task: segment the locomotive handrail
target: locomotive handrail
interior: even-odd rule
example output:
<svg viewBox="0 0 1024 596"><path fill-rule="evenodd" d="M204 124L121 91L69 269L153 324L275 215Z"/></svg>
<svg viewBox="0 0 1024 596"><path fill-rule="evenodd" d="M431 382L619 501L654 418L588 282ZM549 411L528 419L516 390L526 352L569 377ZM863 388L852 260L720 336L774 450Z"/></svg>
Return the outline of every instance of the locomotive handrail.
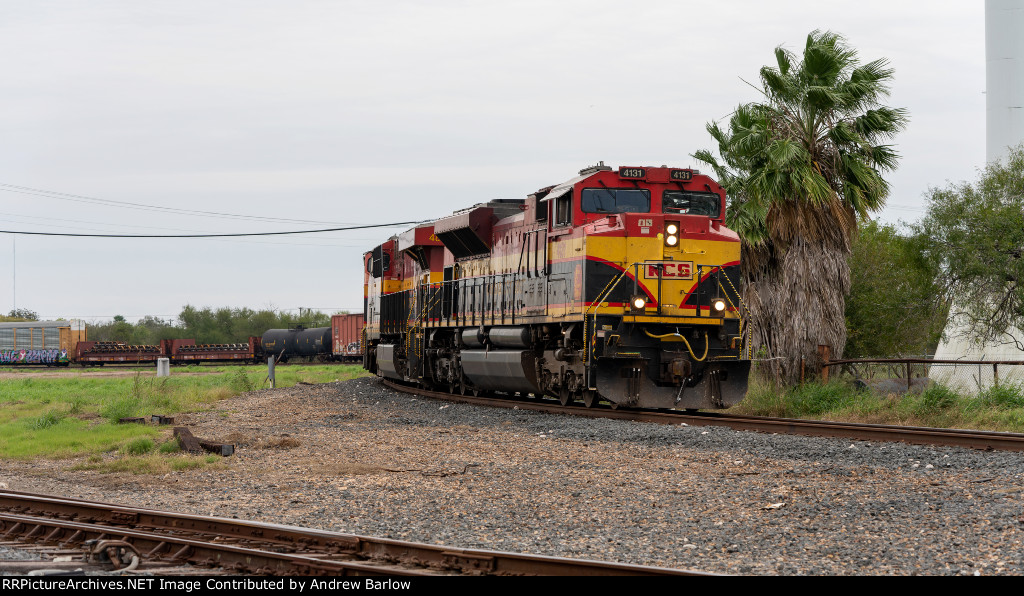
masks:
<svg viewBox="0 0 1024 596"><path fill-rule="evenodd" d="M751 313L743 301L742 296L731 280L728 274L725 275L726 279L737 298L738 303L747 316L744 318L741 312L740 317L740 337L743 337L745 327L747 338L746 342L747 350L747 359L749 360L753 358L752 339L752 329L749 321L752 319ZM723 286L722 290L725 296L728 300L728 293ZM719 279L719 285L721 288L720 277Z"/></svg>
<svg viewBox="0 0 1024 596"><path fill-rule="evenodd" d="M590 310L595 308L611 293L621 280L628 270L628 268L624 268L598 295L596 299L584 313L584 362L589 368L593 363L593 352L590 348L593 339L593 335L596 334L596 312L591 314ZM593 384L588 377L587 385L590 390L596 390L596 387L591 387ZM587 325L587 317L592 317L591 324Z"/></svg>
<svg viewBox="0 0 1024 596"><path fill-rule="evenodd" d="M608 295L612 292L630 268L635 266L640 262L635 262L622 270L617 277L610 281L608 285L600 292L595 300L588 309L587 315L591 314L590 309L596 308L604 299Z"/></svg>

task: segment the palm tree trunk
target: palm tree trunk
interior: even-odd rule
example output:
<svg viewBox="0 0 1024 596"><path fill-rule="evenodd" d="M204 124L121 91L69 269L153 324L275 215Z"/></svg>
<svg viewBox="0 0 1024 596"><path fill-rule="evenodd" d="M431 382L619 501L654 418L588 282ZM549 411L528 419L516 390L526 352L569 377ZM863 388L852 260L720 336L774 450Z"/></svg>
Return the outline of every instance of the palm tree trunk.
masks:
<svg viewBox="0 0 1024 596"><path fill-rule="evenodd" d="M850 293L849 249L841 243L816 244L807 242L801 237L795 237L780 260L771 260L761 271L747 277L749 281L744 290L744 300L749 314L754 352L761 361L758 368L763 380L784 386L800 383L802 368L809 377L817 377L821 364L819 345L829 346L833 358L841 358L846 339L845 298Z"/></svg>

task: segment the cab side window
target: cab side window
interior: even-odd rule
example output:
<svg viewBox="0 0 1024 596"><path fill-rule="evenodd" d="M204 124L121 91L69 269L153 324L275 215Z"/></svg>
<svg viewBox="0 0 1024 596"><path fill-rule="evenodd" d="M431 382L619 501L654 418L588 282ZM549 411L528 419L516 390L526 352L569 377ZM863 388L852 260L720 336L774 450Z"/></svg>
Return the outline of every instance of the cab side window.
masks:
<svg viewBox="0 0 1024 596"><path fill-rule="evenodd" d="M569 192L557 198L553 201L553 212L552 227L563 227L572 224L572 192Z"/></svg>

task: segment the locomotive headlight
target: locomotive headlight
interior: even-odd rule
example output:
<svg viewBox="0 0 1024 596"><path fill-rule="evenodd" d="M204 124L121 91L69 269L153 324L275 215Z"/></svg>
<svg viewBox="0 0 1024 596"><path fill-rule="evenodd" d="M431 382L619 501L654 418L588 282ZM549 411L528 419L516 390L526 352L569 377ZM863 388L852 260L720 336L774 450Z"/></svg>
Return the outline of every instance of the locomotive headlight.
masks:
<svg viewBox="0 0 1024 596"><path fill-rule="evenodd" d="M644 312L646 305L646 297L642 295L636 295L631 298L630 305L631 313L636 314L641 314Z"/></svg>
<svg viewBox="0 0 1024 596"><path fill-rule="evenodd" d="M677 246L679 241L678 235L679 229L679 225L675 222L667 222L665 228L665 245L671 247Z"/></svg>
<svg viewBox="0 0 1024 596"><path fill-rule="evenodd" d="M724 317L726 310L727 305L726 302L723 298L714 298L711 302L711 316Z"/></svg>

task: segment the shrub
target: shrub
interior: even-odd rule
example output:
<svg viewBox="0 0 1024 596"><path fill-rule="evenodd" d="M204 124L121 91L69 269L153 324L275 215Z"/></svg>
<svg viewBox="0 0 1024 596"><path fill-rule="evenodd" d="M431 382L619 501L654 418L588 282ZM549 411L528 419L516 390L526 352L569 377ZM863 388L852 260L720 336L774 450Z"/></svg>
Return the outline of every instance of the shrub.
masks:
<svg viewBox="0 0 1024 596"><path fill-rule="evenodd" d="M126 396L109 400L101 407L99 412L102 417L107 419L112 422L116 422L120 419L130 417L133 415L136 409L137 400L130 396Z"/></svg>
<svg viewBox="0 0 1024 596"><path fill-rule="evenodd" d="M49 428L58 424L63 420L64 415L53 410L50 410L41 416L27 419L26 424L30 429L39 430Z"/></svg>
<svg viewBox="0 0 1024 596"><path fill-rule="evenodd" d="M76 396L71 399L69 403L69 408L68 413L72 415L80 414L84 412L87 403L85 399L79 396Z"/></svg>
<svg viewBox="0 0 1024 596"><path fill-rule="evenodd" d="M794 388L787 392L785 399L789 416L818 415L825 412L838 409L853 402L861 392L845 384L833 382L825 384L817 383L809 383Z"/></svg>
<svg viewBox="0 0 1024 596"><path fill-rule="evenodd" d="M1002 384L1004 385L992 386L978 395L978 400L985 404L1001 408L1013 408L1024 407L1024 391L1021 386L1012 384Z"/></svg>
<svg viewBox="0 0 1024 596"><path fill-rule="evenodd" d="M138 438L129 443L122 448L122 452L131 455L143 455L153 450L155 446L153 440L146 438Z"/></svg>
<svg viewBox="0 0 1024 596"><path fill-rule="evenodd" d="M240 392L250 392L255 390L255 384L243 368L239 367L232 375L229 383L232 388Z"/></svg>
<svg viewBox="0 0 1024 596"><path fill-rule="evenodd" d="M179 440L176 437L160 445L159 452L163 454L176 453L180 451L181 449Z"/></svg>
<svg viewBox="0 0 1024 596"><path fill-rule="evenodd" d="M943 385L932 385L924 390L920 397L919 406L918 410L929 411L942 410L951 408L957 405L961 399L960 395L951 389Z"/></svg>

